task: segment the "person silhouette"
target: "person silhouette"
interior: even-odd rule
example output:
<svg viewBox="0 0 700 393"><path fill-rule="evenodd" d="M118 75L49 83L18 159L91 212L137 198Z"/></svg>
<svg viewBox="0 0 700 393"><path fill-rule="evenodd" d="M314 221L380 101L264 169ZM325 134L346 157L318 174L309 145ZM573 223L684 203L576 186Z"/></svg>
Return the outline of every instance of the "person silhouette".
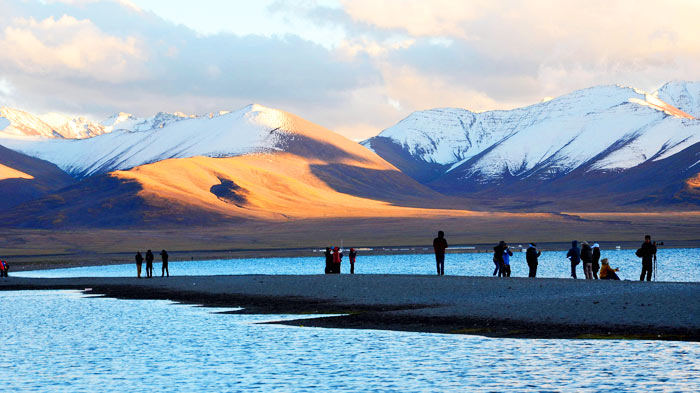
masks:
<svg viewBox="0 0 700 393"><path fill-rule="evenodd" d="M149 250L151 249L147 250L145 258L146 262L146 270L147 278L152 278L153 274L153 264L154 256L151 250Z"/></svg>
<svg viewBox="0 0 700 393"><path fill-rule="evenodd" d="M444 275L444 270L445 250L449 247L447 242L444 236L445 235L443 231L438 231L438 237L433 240L433 244L436 261L437 275L441 276Z"/></svg>
<svg viewBox="0 0 700 393"><path fill-rule="evenodd" d="M144 259L139 250L135 256L135 260L137 269L137 278L141 278L142 264Z"/></svg>
<svg viewBox="0 0 700 393"><path fill-rule="evenodd" d="M168 264L169 256L167 252L167 251L163 249L160 254L162 259L162 273L161 277L164 277L166 273L168 278L169 276Z"/></svg>

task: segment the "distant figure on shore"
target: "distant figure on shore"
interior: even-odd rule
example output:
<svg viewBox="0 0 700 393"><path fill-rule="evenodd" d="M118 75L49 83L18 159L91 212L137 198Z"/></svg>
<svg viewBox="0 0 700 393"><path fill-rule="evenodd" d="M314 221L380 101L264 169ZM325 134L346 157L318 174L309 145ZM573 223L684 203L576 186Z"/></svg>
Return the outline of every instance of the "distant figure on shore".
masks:
<svg viewBox="0 0 700 393"><path fill-rule="evenodd" d="M162 259L162 273L161 277L164 277L166 273L168 278L169 277L169 273L168 264L169 256L166 250L162 250L160 254Z"/></svg>
<svg viewBox="0 0 700 393"><path fill-rule="evenodd" d="M493 261L496 266L493 275L494 277L498 274L498 278L504 276L505 271L503 254L505 249L506 244L505 241L500 241L498 245L493 248L494 252Z"/></svg>
<svg viewBox="0 0 700 393"><path fill-rule="evenodd" d="M9 265L6 261L2 260L0 260L0 277L9 277L8 272L9 274Z"/></svg>
<svg viewBox="0 0 700 393"><path fill-rule="evenodd" d="M577 278L576 273L576 266L580 263L581 257L581 251L576 240L572 241L572 248L568 252L566 257L570 260L571 266L571 277L575 279Z"/></svg>
<svg viewBox="0 0 700 393"><path fill-rule="evenodd" d="M331 274L332 272L333 256L330 247L326 247L325 250L325 274Z"/></svg>
<svg viewBox="0 0 700 393"><path fill-rule="evenodd" d="M433 245L436 261L437 275L441 276L444 275L444 270L445 250L449 247L447 242L444 236L445 235L443 231L439 231L437 237L433 241Z"/></svg>
<svg viewBox="0 0 700 393"><path fill-rule="evenodd" d="M144 259L139 250L135 256L136 265L137 269L137 278L141 278L142 264Z"/></svg>
<svg viewBox="0 0 700 393"><path fill-rule="evenodd" d="M619 268L613 269L610 266L607 258L605 258L601 260L600 279L603 280L620 280L616 272L619 271Z"/></svg>
<svg viewBox="0 0 700 393"><path fill-rule="evenodd" d="M333 269L332 273L336 274L340 274L341 272L341 266L343 254L340 250L339 247L336 246L333 251Z"/></svg>
<svg viewBox="0 0 700 393"><path fill-rule="evenodd" d="M349 256L350 268L350 274L354 274L354 266L356 259L357 253L355 249L354 248L350 248Z"/></svg>
<svg viewBox="0 0 700 393"><path fill-rule="evenodd" d="M583 241L581 251L581 260L583 263L583 271L585 279L593 279L592 274L592 249L587 241Z"/></svg>
<svg viewBox="0 0 700 393"><path fill-rule="evenodd" d="M598 243L593 244L592 259L592 275L595 280L599 280L598 274L600 267L599 263L601 255L600 251L600 247Z"/></svg>
<svg viewBox="0 0 700 393"><path fill-rule="evenodd" d="M526 260L529 268L529 272L528 277L535 278L536 276L538 264L538 259L542 252L537 251L535 243L530 243L528 248L526 252Z"/></svg>
<svg viewBox="0 0 700 393"><path fill-rule="evenodd" d="M656 246L652 244L650 235L645 235L645 239L643 243L636 253L637 257L642 258L642 269L640 277L640 281L643 281L645 276L647 281L651 281L652 274L653 270L653 261L655 257L657 250Z"/></svg>
<svg viewBox="0 0 700 393"><path fill-rule="evenodd" d="M510 258L513 254L512 252L509 248L507 244L504 245L503 260L504 273L503 276L506 277L511 277Z"/></svg>
<svg viewBox="0 0 700 393"><path fill-rule="evenodd" d="M149 250L151 249L147 250L145 258L146 262L146 270L147 278L152 278L153 274L153 264L154 256L151 250Z"/></svg>

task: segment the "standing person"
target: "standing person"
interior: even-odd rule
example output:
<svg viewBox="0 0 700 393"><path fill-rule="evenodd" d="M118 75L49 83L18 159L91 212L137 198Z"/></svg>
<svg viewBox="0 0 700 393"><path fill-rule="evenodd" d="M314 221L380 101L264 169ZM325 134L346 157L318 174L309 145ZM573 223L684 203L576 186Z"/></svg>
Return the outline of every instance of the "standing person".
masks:
<svg viewBox="0 0 700 393"><path fill-rule="evenodd" d="M615 273L619 271L619 268L613 269L609 266L609 263L607 258L605 258L601 260L601 262L600 279L603 280L620 280L617 274Z"/></svg>
<svg viewBox="0 0 700 393"><path fill-rule="evenodd" d="M154 256L151 250L149 250L151 249L147 250L145 258L146 262L146 270L147 278L152 278L153 272L153 264Z"/></svg>
<svg viewBox="0 0 700 393"><path fill-rule="evenodd" d="M598 273L598 272L600 268L599 262L601 255L600 251L600 247L598 243L593 244L592 259L592 275L595 280L599 280Z"/></svg>
<svg viewBox="0 0 700 393"><path fill-rule="evenodd" d="M572 241L572 248L568 252L566 258L570 259L571 267L571 277L575 279L577 278L576 273L576 266L580 263L581 257L581 251L576 240Z"/></svg>
<svg viewBox="0 0 700 393"><path fill-rule="evenodd" d="M331 249L330 247L326 247L325 252L325 274L331 274L332 272L333 257L332 254Z"/></svg>
<svg viewBox="0 0 700 393"><path fill-rule="evenodd" d="M162 259L162 273L161 277L164 277L167 272L167 277L169 277L169 273L168 264L169 256L166 250L162 250L160 254Z"/></svg>
<svg viewBox="0 0 700 393"><path fill-rule="evenodd" d="M341 272L341 265L343 254L340 250L339 247L336 246L333 251L334 251L333 256L333 262L332 273L336 274L340 274Z"/></svg>
<svg viewBox="0 0 700 393"><path fill-rule="evenodd" d="M141 276L142 264L144 259L139 250L135 256L136 265L137 269L137 278L141 278Z"/></svg>
<svg viewBox="0 0 700 393"><path fill-rule="evenodd" d="M501 240L498 245L494 247L494 254L493 261L496 266L492 276L496 276L497 273L499 278L500 277L504 276L505 271L504 265L504 261L503 257L505 242Z"/></svg>
<svg viewBox="0 0 700 393"><path fill-rule="evenodd" d="M9 274L9 265L6 261L2 260L0 260L0 277L9 277L8 272Z"/></svg>
<svg viewBox="0 0 700 393"><path fill-rule="evenodd" d="M356 251L354 248L350 248L349 258L350 266L350 274L354 274L354 266L356 259L357 252Z"/></svg>
<svg viewBox="0 0 700 393"><path fill-rule="evenodd" d="M438 237L433 240L433 244L436 261L437 275L441 276L444 275L444 270L445 250L449 247L447 242L444 236L445 235L443 231L438 231Z"/></svg>
<svg viewBox="0 0 700 393"><path fill-rule="evenodd" d="M504 266L504 277L510 277L511 273L510 264L510 257L513 256L512 250L511 252L509 248L506 243L504 246L503 258Z"/></svg>
<svg viewBox="0 0 700 393"><path fill-rule="evenodd" d="M650 235L645 235L645 239L643 243L636 253L637 257L642 258L642 269L640 277L640 281L643 281L645 276L647 281L651 281L652 274L653 270L653 260L655 257L657 250L656 246L652 244Z"/></svg>
<svg viewBox="0 0 700 393"><path fill-rule="evenodd" d="M528 277L535 278L536 276L538 264L538 259L542 252L537 251L535 243L530 243L528 248L526 252L526 259L529 269L529 273Z"/></svg>
<svg viewBox="0 0 700 393"><path fill-rule="evenodd" d="M583 263L583 270L585 279L593 279L592 274L592 250L587 241L582 242L581 255L581 260Z"/></svg>

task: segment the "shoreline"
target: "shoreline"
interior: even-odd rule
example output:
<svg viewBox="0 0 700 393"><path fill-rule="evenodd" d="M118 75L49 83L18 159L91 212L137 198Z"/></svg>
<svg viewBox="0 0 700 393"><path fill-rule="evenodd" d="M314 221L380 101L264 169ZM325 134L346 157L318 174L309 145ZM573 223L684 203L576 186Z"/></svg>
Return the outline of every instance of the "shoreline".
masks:
<svg viewBox="0 0 700 393"><path fill-rule="evenodd" d="M133 264L133 252L97 254L72 253L21 255L0 255L3 260L7 260L11 267L11 272L58 269L79 267ZM312 252L320 248L307 247L303 248L252 249L210 250L168 250L170 257L170 262L199 261L226 259L289 258L304 257L314 257L323 258L322 252ZM410 246L388 246L366 247L373 250L361 250L361 255L396 255L433 254L432 246ZM463 245L459 244L447 249L447 254L492 253L491 249L495 244L479 244ZM615 246L619 245L621 250L636 249L641 242L622 241L618 242L607 242L601 241L601 250L616 251ZM562 242L538 243L538 250L546 252L558 252L567 251L569 246ZM700 241L667 241L661 248L700 248ZM516 253L521 251L520 243L511 245L511 249ZM524 243L522 249L528 246Z"/></svg>
<svg viewBox="0 0 700 393"><path fill-rule="evenodd" d="M700 283L636 282L593 281L541 278L536 279L518 278L501 279L486 277L380 275L332 276L321 275L303 276L280 276L247 275L243 276L185 276L153 279L119 278L82 278L48 279L11 278L0 280L0 290L25 290L70 289L122 299L159 299L211 307L244 308L239 311L223 311L228 313L271 314L343 314L338 316L273 322L278 324L332 328L367 329L479 335L490 337L517 338L578 339L601 338L700 341Z"/></svg>

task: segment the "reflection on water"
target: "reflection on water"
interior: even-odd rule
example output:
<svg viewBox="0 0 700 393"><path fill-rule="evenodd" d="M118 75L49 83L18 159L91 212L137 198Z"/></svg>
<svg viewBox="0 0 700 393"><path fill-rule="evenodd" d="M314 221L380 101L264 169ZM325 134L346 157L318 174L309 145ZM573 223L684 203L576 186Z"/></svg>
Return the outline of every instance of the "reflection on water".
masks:
<svg viewBox="0 0 700 393"><path fill-rule="evenodd" d="M177 305L165 301L88 298L72 291L0 291L0 341L2 348L0 383L3 391L128 392L157 391L332 391L554 391L577 392L617 391L700 391L700 347L697 343L638 341L496 339L473 336L256 325L251 322L291 318L287 316L262 316L217 314L206 308Z"/></svg>
<svg viewBox="0 0 700 393"><path fill-rule="evenodd" d="M325 261L323 255L317 257L238 259L184 262L170 262L169 267L170 273L176 275L274 274L323 274ZM435 263L434 256L429 254L363 256L360 252L355 268L357 274L435 274ZM700 249L661 249L658 254L657 277L658 281L689 281L700 282ZM492 275L493 269L492 254L481 253L446 255L445 270L446 275L485 276ZM26 272L18 272L13 275L28 277L78 277L101 276L135 276L135 264L130 263L123 265L101 266ZM638 280L641 269L641 261L634 254L634 250L602 250L602 258L609 258L611 266L620 268L620 279ZM565 258L566 252L550 252L544 251L540 259L538 270L538 277L549 277L568 278L570 274L570 262ZM524 253L516 253L511 259L512 276L527 277L528 271ZM342 273L349 273L349 264L345 261L342 265ZM156 262L154 268L156 277L160 275L160 264ZM578 268L579 278L584 277L581 264ZM171 253L171 258L177 257L177 253Z"/></svg>

